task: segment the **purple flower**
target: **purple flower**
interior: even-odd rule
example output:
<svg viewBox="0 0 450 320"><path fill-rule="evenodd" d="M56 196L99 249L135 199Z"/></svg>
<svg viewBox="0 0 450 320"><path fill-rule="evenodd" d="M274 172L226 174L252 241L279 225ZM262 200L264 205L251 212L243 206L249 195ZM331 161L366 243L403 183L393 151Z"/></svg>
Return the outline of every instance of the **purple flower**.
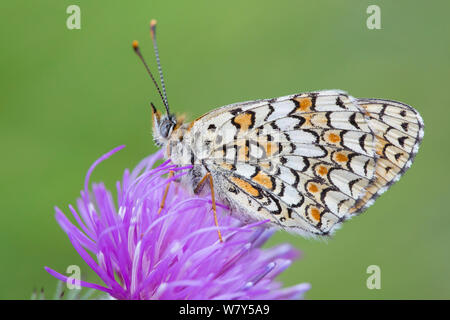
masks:
<svg viewBox="0 0 450 320"><path fill-rule="evenodd" d="M161 151L142 160L132 172L125 171L122 183L117 182L117 202L102 183L92 185L92 192L88 190L90 176L95 167L124 146L120 146L99 158L88 171L81 197L77 202L77 210L69 204L69 209L79 227L75 225L56 207L56 219L79 254L103 281L104 285L80 281L81 286L102 290L117 299L299 299L311 287L305 283L286 288L273 279L289 266L300 254L290 245L284 244L268 249L261 249L261 245L272 235L273 231L259 226L266 221L245 225L227 214L224 206L218 205L218 219L224 242L219 241L209 198L192 197L175 184L171 184L164 209L161 213L157 214L167 183L186 173L186 167L178 168L167 161L153 169L154 163L163 157ZM62 281L69 279L65 276L47 267L46 271ZM162 177L172 169L176 175L170 179Z"/></svg>

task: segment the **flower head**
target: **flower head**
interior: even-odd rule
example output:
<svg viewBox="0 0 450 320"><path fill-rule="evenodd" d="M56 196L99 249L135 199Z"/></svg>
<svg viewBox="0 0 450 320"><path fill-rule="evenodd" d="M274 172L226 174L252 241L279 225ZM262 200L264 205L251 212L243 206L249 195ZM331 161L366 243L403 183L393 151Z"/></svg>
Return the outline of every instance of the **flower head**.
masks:
<svg viewBox="0 0 450 320"><path fill-rule="evenodd" d="M274 232L260 226L263 222L244 226L237 220L226 214L226 209L219 205L218 220L224 239L223 243L219 242L212 212L210 199L190 196L175 184L171 184L163 211L157 214L167 183L186 173L186 168L178 168L167 161L153 169L154 164L162 157L161 151L146 158L131 172L126 170L121 183L117 181L117 201L102 183L92 185L92 192L88 190L90 176L95 167L124 146L120 146L105 154L92 165L87 174L84 187L76 209L70 205L69 209L77 223L78 227L69 220L60 209L56 208L56 219L79 254L101 279L104 285L80 281L81 286L92 288L106 292L116 299L299 299L309 288L309 284L301 284L285 289L274 278L290 265L300 254L287 243L263 250L261 246ZM62 281L68 281L67 277L47 267L48 272ZM170 179L162 177L172 169L176 174Z"/></svg>

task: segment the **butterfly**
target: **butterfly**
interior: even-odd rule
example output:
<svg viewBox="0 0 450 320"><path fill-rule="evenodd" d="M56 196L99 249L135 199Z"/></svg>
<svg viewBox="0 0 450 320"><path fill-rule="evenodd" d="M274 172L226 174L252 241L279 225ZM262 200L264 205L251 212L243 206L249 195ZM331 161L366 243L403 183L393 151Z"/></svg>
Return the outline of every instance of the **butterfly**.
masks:
<svg viewBox="0 0 450 320"><path fill-rule="evenodd" d="M267 225L308 237L331 235L345 221L361 213L406 172L412 163L424 134L424 123L419 113L409 105L392 100L356 98L341 90L325 90L294 94L277 98L251 101L232 104L210 111L192 122L184 123L183 119L170 113L156 41L156 21L152 20L150 26L163 92L160 89L141 53L137 42L133 41L133 48L144 64L160 95L166 110L164 115L152 104L153 134L156 144L165 149L165 156L178 166L189 165L193 166L178 180L185 188L195 194L207 193L209 188L203 188L208 182L217 227L216 198L230 208L230 212L245 223L257 221L268 220ZM169 184L159 209L162 211ZM219 240L223 240L218 228Z"/></svg>

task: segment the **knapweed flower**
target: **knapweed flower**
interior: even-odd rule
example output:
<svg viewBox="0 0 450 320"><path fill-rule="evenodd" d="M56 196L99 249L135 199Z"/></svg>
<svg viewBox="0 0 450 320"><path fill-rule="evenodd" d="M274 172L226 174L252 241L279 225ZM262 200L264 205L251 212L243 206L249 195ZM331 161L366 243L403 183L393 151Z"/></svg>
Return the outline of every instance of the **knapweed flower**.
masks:
<svg viewBox="0 0 450 320"><path fill-rule="evenodd" d="M69 220L60 209L56 207L56 219L79 254L101 279L104 285L80 281L81 286L103 291L116 299L272 299L300 299L310 286L306 283L284 288L274 278L289 266L299 256L299 252L286 243L266 250L260 247L274 232L261 226L264 222L244 225L227 213L223 206L218 206L218 222L225 242L219 241L212 211L210 199L191 196L175 183L171 184L163 211L157 214L167 183L186 173L186 168L178 168L167 161L153 169L154 163L163 157L161 152L145 158L132 172L125 170L122 183L117 182L117 199L101 184L92 184L92 191L88 190L91 174L95 167L123 147L118 147L99 158L88 171L81 197L76 204L78 209L68 206L78 227ZM50 274L63 281L69 280L66 276L46 267ZM172 169L176 174L170 179L163 177Z"/></svg>

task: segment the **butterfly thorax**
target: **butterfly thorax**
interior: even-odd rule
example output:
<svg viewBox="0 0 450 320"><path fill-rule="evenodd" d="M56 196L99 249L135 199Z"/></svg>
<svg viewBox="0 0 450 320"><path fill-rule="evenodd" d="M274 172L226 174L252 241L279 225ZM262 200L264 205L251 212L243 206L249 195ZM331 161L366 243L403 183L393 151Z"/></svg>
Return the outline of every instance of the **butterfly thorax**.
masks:
<svg viewBox="0 0 450 320"><path fill-rule="evenodd" d="M192 151L190 146L191 136L188 130L189 124L184 124L179 127L175 129L172 133L164 146L165 152L165 157L170 160L175 164L181 166L192 165L193 163L192 159L194 155Z"/></svg>
<svg viewBox="0 0 450 320"><path fill-rule="evenodd" d="M202 139L196 139L191 130L193 123L187 123L179 126L174 129L168 139L164 142L162 147L165 151L165 158L171 160L171 162L179 167L192 166L180 180L181 184L185 186L188 191L193 192L200 180L209 171L205 165L205 160L209 157L202 146Z"/></svg>

